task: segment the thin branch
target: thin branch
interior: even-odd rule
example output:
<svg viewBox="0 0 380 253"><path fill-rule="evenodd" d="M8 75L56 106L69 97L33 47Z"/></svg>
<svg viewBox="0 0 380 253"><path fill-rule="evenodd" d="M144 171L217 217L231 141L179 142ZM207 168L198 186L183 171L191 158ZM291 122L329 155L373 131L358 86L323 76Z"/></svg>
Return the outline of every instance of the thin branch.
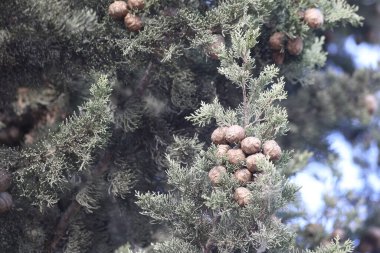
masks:
<svg viewBox="0 0 380 253"><path fill-rule="evenodd" d="M140 80L137 86L138 91L140 96L142 96L144 93L146 87L148 83L148 80L150 72L152 69L152 65L153 67L152 61L150 61L145 71L143 76Z"/></svg>
<svg viewBox="0 0 380 253"><path fill-rule="evenodd" d="M81 209L81 205L74 199L69 206L65 211L61 217L55 229L54 237L50 246L48 252L54 253L59 244L61 240L64 236L70 223L70 221ZM112 160L112 156L111 152L107 151L102 158L93 170L91 174L93 178L99 177L109 170L110 166L108 166L110 161Z"/></svg>
<svg viewBox="0 0 380 253"><path fill-rule="evenodd" d="M243 87L243 102L244 118L244 127L248 126L249 122L248 115L248 106L247 95L246 86L244 82Z"/></svg>
<svg viewBox="0 0 380 253"><path fill-rule="evenodd" d="M55 232L53 240L50 246L50 250L49 251L50 253L54 253L58 245L65 233L72 217L76 215L80 210L81 209L81 205L74 199L61 217L55 229Z"/></svg>
<svg viewBox="0 0 380 253"><path fill-rule="evenodd" d="M215 247L215 242L209 239L208 239L205 246L203 248L203 253L212 253L212 252Z"/></svg>
<svg viewBox="0 0 380 253"><path fill-rule="evenodd" d="M243 84L242 82L243 96L243 101L244 119L244 128L248 126L249 122L248 113L248 106L247 93L247 89L245 81ZM245 55L243 59L243 64L246 64L247 62L247 56Z"/></svg>

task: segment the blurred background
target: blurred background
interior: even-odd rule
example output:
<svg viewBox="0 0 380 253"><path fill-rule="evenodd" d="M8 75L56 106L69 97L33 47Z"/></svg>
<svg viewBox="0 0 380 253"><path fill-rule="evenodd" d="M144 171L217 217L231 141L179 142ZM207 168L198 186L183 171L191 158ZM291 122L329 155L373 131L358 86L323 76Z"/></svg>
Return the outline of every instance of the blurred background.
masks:
<svg viewBox="0 0 380 253"><path fill-rule="evenodd" d="M357 252L380 252L380 159L379 146L380 142L378 101L380 97L379 65L380 61L380 1L376 0L349 1L359 6L359 14L365 18L363 26L358 28L346 27L325 32L326 41L325 48L328 52L328 63L320 74L314 87L307 87L301 96L306 98L290 104L309 108L317 102L320 110L311 112L315 119L310 119L314 123L304 121L302 115L311 111L307 109L294 112L290 109L291 118L296 126L294 132L301 133L299 143L293 143L289 146L306 146L314 155L303 170L294 177L294 181L302 187L300 191L301 202L306 204L302 206L304 214L301 224L292 222L301 232L299 243L309 248L337 236L344 239L349 238L354 240ZM316 133L320 134L321 139L313 137ZM362 97L357 96L361 93Z"/></svg>

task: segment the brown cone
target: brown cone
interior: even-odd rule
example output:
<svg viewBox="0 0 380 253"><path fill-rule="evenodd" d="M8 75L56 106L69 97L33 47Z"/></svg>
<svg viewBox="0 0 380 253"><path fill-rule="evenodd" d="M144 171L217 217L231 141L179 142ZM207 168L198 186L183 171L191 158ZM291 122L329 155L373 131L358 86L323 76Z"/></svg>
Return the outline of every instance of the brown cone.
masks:
<svg viewBox="0 0 380 253"><path fill-rule="evenodd" d="M307 24L309 27L314 29L319 28L323 25L324 21L324 17L322 12L319 9L315 8L309 8L311 9L307 9L304 13L304 20Z"/></svg>
<svg viewBox="0 0 380 253"><path fill-rule="evenodd" d="M250 172L254 173L258 171L258 169L257 165L259 160L261 159L265 159L265 155L261 153L257 153L252 155L251 155L246 158L246 164L247 168Z"/></svg>
<svg viewBox="0 0 380 253"><path fill-rule="evenodd" d="M216 156L220 158L227 156L227 151L231 149L232 148L228 145L227 145L221 144L223 145L218 145L217 147L217 151Z"/></svg>
<svg viewBox="0 0 380 253"><path fill-rule="evenodd" d="M367 228L367 230L362 234L358 248L359 249L361 253L367 252L371 252L375 249L378 249L380 246L380 228L378 227L370 226L372 227Z"/></svg>
<svg viewBox="0 0 380 253"><path fill-rule="evenodd" d="M0 214L6 213L7 212L12 208L13 204L12 196L9 193L5 192L1 192L0 195Z"/></svg>
<svg viewBox="0 0 380 253"><path fill-rule="evenodd" d="M218 127L218 128L214 130L211 136L211 139L214 144L225 144L226 142L225 138L227 127Z"/></svg>
<svg viewBox="0 0 380 253"><path fill-rule="evenodd" d="M127 4L129 9L140 9L140 10L144 8L145 4L144 0L128 0L128 3Z"/></svg>
<svg viewBox="0 0 380 253"><path fill-rule="evenodd" d="M238 125L234 125L229 127L228 128L226 131L226 141L231 144L238 143L244 139L245 137L245 129Z"/></svg>
<svg viewBox="0 0 380 253"><path fill-rule="evenodd" d="M238 206L242 206L242 207L246 205L250 202L251 195L251 191L244 187L237 187L234 193L234 197L235 201L240 205Z"/></svg>
<svg viewBox="0 0 380 253"><path fill-rule="evenodd" d="M140 30L141 30L142 26L143 26L141 18L137 16L130 13L129 13L125 16L124 21L124 23L127 29L131 31L136 32Z"/></svg>
<svg viewBox="0 0 380 253"><path fill-rule="evenodd" d="M247 137L241 141L241 148L245 154L250 155L255 153L260 152L261 148L261 141L256 137Z"/></svg>
<svg viewBox="0 0 380 253"><path fill-rule="evenodd" d="M272 58L275 64L280 65L282 65L284 62L285 57L285 53L282 51L272 51Z"/></svg>
<svg viewBox="0 0 380 253"><path fill-rule="evenodd" d="M378 103L376 98L373 94L370 94L366 95L364 100L366 109L367 109L368 114L372 115L377 111L378 107Z"/></svg>
<svg viewBox="0 0 380 253"><path fill-rule="evenodd" d="M346 236L346 234L345 230L344 230L341 228L336 228L336 230L335 228L331 234L331 239L338 238L339 236L340 241L344 240Z"/></svg>
<svg viewBox="0 0 380 253"><path fill-rule="evenodd" d="M303 41L301 37L297 37L294 39L289 39L287 45L287 49L290 55L294 55L296 56L300 54L303 50Z"/></svg>
<svg viewBox="0 0 380 253"><path fill-rule="evenodd" d="M275 161L279 160L280 159L282 155L282 151L280 146L278 145L276 141L272 140L268 140L270 141L266 141L263 145L263 154L267 156L269 156L270 160Z"/></svg>
<svg viewBox="0 0 380 253"><path fill-rule="evenodd" d="M222 179L223 174L227 173L227 171L225 167L221 166L215 166L209 171L208 175L210 180L212 184L212 185L216 185L220 183L221 177Z"/></svg>
<svg viewBox="0 0 380 253"><path fill-rule="evenodd" d="M285 38L285 34L281 32L274 32L276 33L272 34L269 40L269 47L274 50L279 50L283 49L284 45Z"/></svg>
<svg viewBox="0 0 380 253"><path fill-rule="evenodd" d="M116 19L120 19L124 18L127 14L128 12L127 3L123 1L114 1L109 7L109 8L108 12L111 17L116 20Z"/></svg>
<svg viewBox="0 0 380 253"><path fill-rule="evenodd" d="M244 152L240 149L231 149L227 151L227 155L228 161L232 164L236 165L244 161L245 160L245 156Z"/></svg>
<svg viewBox="0 0 380 253"><path fill-rule="evenodd" d="M206 51L207 49L207 55L208 53L209 57L215 60L219 59L218 53L219 49L225 45L225 40L223 36L219 34L215 34L214 36L213 34L213 42L208 45Z"/></svg>
<svg viewBox="0 0 380 253"><path fill-rule="evenodd" d="M251 172L247 169L240 169L235 171L234 176L239 182L240 183L244 185L251 181L252 180L252 176Z"/></svg>

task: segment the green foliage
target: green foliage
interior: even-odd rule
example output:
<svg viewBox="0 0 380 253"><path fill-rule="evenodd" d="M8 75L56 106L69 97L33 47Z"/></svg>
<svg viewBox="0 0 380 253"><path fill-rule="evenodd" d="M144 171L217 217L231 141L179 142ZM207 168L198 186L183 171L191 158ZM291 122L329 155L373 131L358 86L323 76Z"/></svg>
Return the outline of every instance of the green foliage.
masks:
<svg viewBox="0 0 380 253"><path fill-rule="evenodd" d="M136 177L131 171L127 170L120 170L122 171L117 171L109 174L109 181L111 182L110 189L109 189L112 194L121 198L126 198L127 194L130 193L131 190L133 186L136 182Z"/></svg>
<svg viewBox="0 0 380 253"><path fill-rule="evenodd" d="M305 74L306 70L310 71L316 67L324 64L326 56L321 50L322 39L318 39L304 22L298 18L298 12L314 6L320 7L326 16L324 27L328 28L335 27L339 22L359 25L362 19L356 13L357 7L348 5L344 0L328 1L323 0L317 1L264 1L252 0L248 1L237 0L233 1L220 1L217 5L205 12L199 12L200 4L196 1L187 1L186 6L182 0L168 6L154 1L147 3L151 8L146 8L142 16L146 18L144 25L144 31L116 40L124 55L130 59L152 55L166 62L179 60L192 56L189 51L202 49L207 54L207 46L212 42L213 34L223 34L228 42L228 35L233 33L242 22L256 28L267 25L266 21L270 18L272 23L268 26L276 26L271 29L265 29L259 41L264 48L267 43L266 39L276 30L282 31L290 37L301 36L305 41L305 52L301 59L292 58L288 63L298 65L291 67L297 72L282 71L283 74L291 80L306 80ZM261 60L259 68L263 67L269 62L265 55L255 53L257 58ZM232 43L238 47L239 43ZM240 24L236 22L240 18ZM251 34L252 38L256 35ZM252 48L253 44L248 46Z"/></svg>
<svg viewBox="0 0 380 253"><path fill-rule="evenodd" d="M306 45L306 47L302 56L302 61L296 61L291 63L287 65L282 68L281 72L285 74L286 72L286 77L293 82L298 82L304 85L313 85L317 82L314 75L315 71L315 68L319 68L325 65L327 57L327 53L323 51L323 45L325 41L325 37L315 38L315 41L309 41L310 45Z"/></svg>
<svg viewBox="0 0 380 253"><path fill-rule="evenodd" d="M353 252L354 246L352 242L348 240L343 243L344 244L340 243L338 238L335 238L333 241L321 246L314 250L313 251L309 250L304 251L302 252L309 253L348 253Z"/></svg>
<svg viewBox="0 0 380 253"><path fill-rule="evenodd" d="M280 70L273 65L265 67L258 77L254 78L251 75L254 65L254 61L249 54L249 47L246 45L255 46L255 39L259 35L257 30L248 30L242 37L243 29L232 34L234 47L221 53L221 65L219 72L227 76L236 85L242 88L246 100L246 105L241 106L235 110L224 110L216 98L212 104L204 104L193 114L186 118L198 125L203 126L209 123L214 117L219 126L238 124L245 125L248 133L264 140L271 139L283 134L287 131L287 112L282 108L273 104L286 98L286 94L284 90L284 82L283 78L276 79ZM243 59L242 67L238 65L238 59ZM237 121L238 117L242 121Z"/></svg>
<svg viewBox="0 0 380 253"><path fill-rule="evenodd" d="M238 124L237 115L235 111L229 109L225 110L219 102L217 98L215 98L212 104L207 104L203 102L201 103L201 107L197 110L191 115L185 118L191 121L196 125L201 126L201 127L211 123L212 119L215 119L218 125L223 126Z"/></svg>
<svg viewBox="0 0 380 253"><path fill-rule="evenodd" d="M209 244L217 246L219 252L229 252L239 250L246 252L263 252L267 250L285 250L291 246L294 236L292 232L288 231L283 224L274 218L275 213L292 201L298 188L287 181L279 172L274 164L266 159L259 162L258 169L261 173L256 177L255 182L245 186L252 192L251 203L244 208L239 207L233 199L233 190L240 184L232 177L225 177L220 187L212 188L207 177L207 172L215 161L214 148L210 147L206 152L201 152L196 156L192 165L182 166L180 161L168 156L168 184L173 187L173 192L166 194L149 193L145 194L137 194L139 206L143 209L143 213L159 221L167 223L171 228L175 237L185 241L184 247L188 244L196 247L194 252L207 248ZM236 111L230 110L243 122L252 122L254 111L269 114L268 119L257 120L254 124L256 128L252 128L257 134L262 133L258 129L267 129L274 126L274 133L282 133L282 126L286 126L286 114L281 107L272 104L277 100L286 98L283 82L275 83L267 90L267 86L278 73L277 68L269 67L256 78L251 77L253 61L249 55L250 47L254 46L258 33L251 29L242 28L231 35L233 44L231 50L225 49L222 53L221 71L234 83L243 89L243 103ZM209 122L211 118L216 116L212 112L225 113L223 108L216 99L212 105L203 104L202 108L190 117L195 123L203 125ZM179 242L174 244L162 243L159 249L167 252L173 248L179 247L183 243ZM244 59L241 67L237 63L237 59ZM263 127L256 127L256 125L266 125ZM267 138L274 135L267 134ZM177 139L177 143L183 140ZM271 122L270 118L276 119Z"/></svg>
<svg viewBox="0 0 380 253"><path fill-rule="evenodd" d="M238 185L234 178L224 178L223 187L212 189L207 178L207 171L212 165L205 161L204 155L197 157L195 163L190 167L184 168L177 162L169 159L168 181L178 192L167 194L158 194L154 193L138 194L138 204L144 209L143 213L155 219L169 224L176 236L189 242L194 241L193 245L207 242L206 235L210 235L209 240L214 241L222 252L229 252L238 248L243 249L264 247L266 249L285 247L292 241L293 235L290 231L283 234L284 227L271 218L275 211L283 207L294 198L294 194L297 188L285 180L272 163L266 160L260 164L259 169L264 172L257 177L255 183L246 186L253 192L252 204L242 209L232 200L231 190ZM253 235L246 227L257 227L261 227ZM169 250L171 246L166 244L159 247Z"/></svg>
<svg viewBox="0 0 380 253"><path fill-rule="evenodd" d="M74 35L78 36L79 35L84 32L90 32L101 27L97 22L97 18L96 14L93 10L86 8L79 10L73 9L70 5L70 1L66 0L62 1L54 0L47 1L41 0L35 1L24 1L29 5L27 11L29 13L33 15L38 19L42 21L45 27L41 27L46 31L52 31L57 32L63 36L67 36L69 38Z"/></svg>
<svg viewBox="0 0 380 253"><path fill-rule="evenodd" d="M8 42L10 38L10 34L6 29L2 29L1 31L0 29L0 48L4 48L2 47Z"/></svg>
<svg viewBox="0 0 380 253"><path fill-rule="evenodd" d="M93 243L94 233L91 231L87 230L85 224L84 224L79 220L75 220L71 225L69 229L69 235L70 235L68 239L67 248L65 249L65 253L78 253L83 252L83 249L90 248Z"/></svg>
<svg viewBox="0 0 380 253"><path fill-rule="evenodd" d="M293 154L292 155L293 159L290 160L287 166L284 166L283 169L282 174L283 174L287 177L289 177L296 174L298 172L304 168L305 168L311 158L314 154L312 152L306 151L300 152L302 151L298 151Z"/></svg>
<svg viewBox="0 0 380 253"><path fill-rule="evenodd" d="M120 127L126 132L132 132L139 128L139 127L142 122L142 117L144 113L144 110L142 101L138 101L138 99L129 99L128 104L124 103L117 106L113 104L113 109L112 107L113 115L113 120L115 124L119 127Z"/></svg>
<svg viewBox="0 0 380 253"><path fill-rule="evenodd" d="M4 56L6 53L6 44L10 42L11 36L10 32L5 29L0 29L0 64L4 64L5 60L2 56Z"/></svg>
<svg viewBox="0 0 380 253"><path fill-rule="evenodd" d="M14 173L15 182L10 191L17 204L14 212L0 219L1 248L27 250L38 252L48 244L57 221L71 201L78 202L82 208L78 216L71 220L61 245L68 252L110 252L129 239L134 251L139 243L149 244L153 233L147 218L138 216L130 192L132 185L141 191L153 190L164 191L162 169L165 165L170 168L166 176L172 189L167 196L154 193L138 195L145 214L167 223L175 231L173 240L153 245L156 252L198 252L215 243L222 253L239 248L259 252L268 248L268 252L286 252L295 236L272 216L294 198L295 187L286 180L296 169L287 164L292 153L285 152L282 160L274 165L266 160L260 165L263 173L249 189L256 192L254 199L258 203L244 209L239 208L232 199L232 191L238 184L233 178L224 178L222 188L211 188L206 172L219 161L215 156L215 145L202 152L208 129L197 129L181 119L205 102L187 118L200 127L213 123L222 126L240 124L245 126L249 135L256 135L264 140L278 137L287 131L287 112L278 103L287 96L284 90L285 80L307 82L308 74L325 62L326 55L322 51L323 39L319 39L297 15L298 11L315 5L322 8L326 15L325 28L331 28L340 22L356 24L360 21L353 8L342 1L287 1L235 0L217 1L214 6L208 7L197 0L147 0L144 10L132 10L144 20L144 28L138 33L129 32L121 22L113 20L107 15L108 0L71 1L16 0L12 1L0 1L0 35L1 105L9 109L19 87L53 86L58 98L67 99L67 113L73 111L88 94L88 84L94 80L94 73L110 73L110 79L117 83L112 92L109 83L103 75L92 88L90 100L64 123L37 131L34 145L26 145L14 150L1 147L0 156L5 167ZM284 31L288 37L302 36L306 48L299 57L286 55L284 66L273 67L267 38L276 31ZM110 143L113 153L126 158L113 160L106 175L94 176L92 168L98 163L105 145ZM217 52L220 62L207 57L214 35L223 35L226 42ZM38 94L41 89L36 89L32 97L43 98L38 108L48 109L49 94ZM246 102L242 105L237 99L244 91ZM123 128L111 139L111 128ZM1 116L0 131L9 125ZM30 234L41 235L37 241L30 235L29 231L38 231ZM228 164L227 169L231 172L238 167ZM196 129L200 133L193 138L183 137L179 135L194 136ZM45 211L41 213L34 209L34 205ZM237 88L229 88L232 82ZM166 150L168 160L163 159Z"/></svg>
<svg viewBox="0 0 380 253"><path fill-rule="evenodd" d="M172 239L168 241L161 244L158 244L154 245L154 248L155 252L162 253L195 253L199 252L198 249L189 243L183 240L176 238L172 238Z"/></svg>
<svg viewBox="0 0 380 253"><path fill-rule="evenodd" d="M80 110L79 114L74 115L58 128L56 132L49 133L49 137L34 145L22 150L21 158L23 163L23 167L17 171L17 185L19 188L22 196L29 198L32 203L42 207L55 205L59 199L60 194L68 190L69 185L75 183L75 178L78 172L87 171L89 170L93 161L94 151L102 147L106 144L110 134L108 130L112 119L109 107L109 97L111 92L111 88L106 76L102 76L97 83L93 85L90 91L92 98L86 102Z"/></svg>
<svg viewBox="0 0 380 253"><path fill-rule="evenodd" d="M166 224L171 228L172 235L180 240L173 240L169 243L160 243L156 245L157 252L169 252L174 249L181 252L180 248L193 247L188 249L189 252L210 252L211 245L217 247L219 252L232 252L236 250L243 252L285 252L293 249L294 235L274 215L294 200L297 187L285 179L298 168L288 168L285 161L275 164L265 159L260 161L258 166L260 172L253 183L245 185L252 193L250 205L240 208L233 199L233 190L240 185L233 177L223 177L218 187L212 187L207 179L207 172L218 160L215 156L215 149L212 145L207 151L198 151L199 155L194 155L194 160L192 164L181 162L181 156L174 157L168 156L168 184L174 189L167 194L149 193L144 194L138 193L138 205L143 209L142 213ZM238 124L246 127L248 135L256 136L263 140L272 139L284 134L288 129L287 111L277 103L287 98L284 88L284 78L279 78L279 69L274 66L260 66L255 77L255 61L250 51L258 44L262 36L260 32L260 19L268 14L265 8L271 6L273 2L262 4L247 0L244 8L238 9L244 5L241 1L225 1L204 16L192 13L190 9L178 14L183 16L191 29L204 31L209 24L220 26L230 43L218 48L216 52L220 60L219 73L223 75L242 92L243 102L234 109L225 109L216 97L212 103L202 103L200 108L186 118L195 124L202 127L215 121L220 126ZM326 59L326 54L322 52L323 39L314 38L312 42L306 46L302 61L295 63L307 65L300 68L303 77L316 66L322 66ZM195 35L192 45L197 46L207 45L213 38L206 32L200 32ZM225 12L233 9L235 14L234 18L239 17L237 22L228 23L232 18ZM300 156L299 163L303 164L311 155L307 153ZM250 9L253 2L257 3L257 10ZM227 164L227 168L230 172L237 168ZM340 248L332 248L333 252L339 252ZM175 143L179 143L183 141L176 139ZM283 160L289 161L285 154ZM349 248L341 248L347 252Z"/></svg>
<svg viewBox="0 0 380 253"><path fill-rule="evenodd" d="M363 18L359 16L356 12L358 11L358 7L349 5L346 1L342 0L323 0L318 3L318 7L320 6L324 11L324 13L325 19L327 23L333 24L339 21L343 23L344 24L348 23L357 26L361 24L362 24Z"/></svg>
<svg viewBox="0 0 380 253"><path fill-rule="evenodd" d="M190 70L182 69L177 72L173 73L172 77L173 81L170 94L172 103L178 108L183 109L194 108L198 103L196 95L197 88L197 84L195 82L195 78L193 73Z"/></svg>
<svg viewBox="0 0 380 253"><path fill-rule="evenodd" d="M133 251L130 249L130 245L129 244L125 244L127 245L124 245L118 248L114 253L144 253L144 251L142 250L137 251Z"/></svg>
<svg viewBox="0 0 380 253"><path fill-rule="evenodd" d="M379 87L379 74L372 71L358 70L351 75L333 73L332 71L322 72L315 75L315 84L303 88L296 93L288 100L284 103L289 110L290 128L293 134L299 136L299 138L283 138L284 142L294 148L301 149L305 148L305 145L316 147L320 151L327 151L325 142L320 140L329 133L339 128L349 138L355 137L355 132L360 131L360 127L370 126L371 122L371 117L368 113L364 101L365 95L374 93ZM375 134L376 130L371 127L367 130ZM308 120L305 120L306 115Z"/></svg>
<svg viewBox="0 0 380 253"><path fill-rule="evenodd" d="M18 162L20 158L20 154L17 149L2 147L0 147L0 157L2 162L2 166L6 168L11 168L15 166Z"/></svg>
<svg viewBox="0 0 380 253"><path fill-rule="evenodd" d="M287 94L284 90L284 80L280 78L276 80L278 69L272 65L266 68L261 72L259 77L252 80L252 82L248 87L248 106L246 116L249 120L251 122L247 130L248 134L252 134L264 140L276 138L277 136L282 135L288 130L287 125L288 123L286 110L275 103L287 98Z"/></svg>
<svg viewBox="0 0 380 253"><path fill-rule="evenodd" d="M180 136L174 136L174 142L168 147L167 152L167 156L174 160L181 161L182 164L185 164L190 165L194 160L194 159L199 152L203 149L203 144L199 142L198 137L199 136L195 136L192 138L188 138Z"/></svg>
<svg viewBox="0 0 380 253"><path fill-rule="evenodd" d="M100 204L99 202L102 198L102 190L103 182L99 180L98 180L86 184L80 191L76 194L75 199L86 211L90 213L94 211L96 209L100 208Z"/></svg>

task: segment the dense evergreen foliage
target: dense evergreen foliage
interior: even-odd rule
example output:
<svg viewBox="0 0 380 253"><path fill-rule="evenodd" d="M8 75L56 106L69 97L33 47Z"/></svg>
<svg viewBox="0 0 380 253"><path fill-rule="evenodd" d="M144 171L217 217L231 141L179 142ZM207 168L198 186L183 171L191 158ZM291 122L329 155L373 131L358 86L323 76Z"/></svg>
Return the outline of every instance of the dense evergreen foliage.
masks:
<svg viewBox="0 0 380 253"><path fill-rule="evenodd" d="M34 0L0 1L0 149L1 169L12 175L12 184L6 191L12 195L13 209L0 214L0 248L6 252L137 252L140 248L147 252L295 252L304 250L296 240L296 231L281 221L291 215L285 208L295 201L298 187L290 182L290 177L304 167L313 152L325 158L327 150L321 139L324 134L344 124L347 135L355 131L355 124L345 124L353 119L359 120L363 129L371 129L373 116L364 105L364 97L377 90L376 73L358 72L352 77L319 71L326 63L324 31L348 25L359 26L362 22L356 7L343 0L281 0L221 0L209 1L187 0L144 0L143 7L129 3L129 18L141 18L142 29L134 23L111 18L108 9L113 1ZM254 182L247 185L252 194L249 204L241 208L233 199L233 190L241 184L232 177L225 177L222 186L212 187L207 174L210 169L224 160L216 156L216 145L211 143L210 136L215 127L242 125L248 136L256 136L263 142L276 139L284 150L280 161L267 158L260 160ZM353 244L336 242L313 249L315 253L350 252ZM322 13L323 23L311 23L309 9ZM228 173L232 173L247 164L227 164ZM277 49L272 43L275 32L282 35Z"/></svg>

